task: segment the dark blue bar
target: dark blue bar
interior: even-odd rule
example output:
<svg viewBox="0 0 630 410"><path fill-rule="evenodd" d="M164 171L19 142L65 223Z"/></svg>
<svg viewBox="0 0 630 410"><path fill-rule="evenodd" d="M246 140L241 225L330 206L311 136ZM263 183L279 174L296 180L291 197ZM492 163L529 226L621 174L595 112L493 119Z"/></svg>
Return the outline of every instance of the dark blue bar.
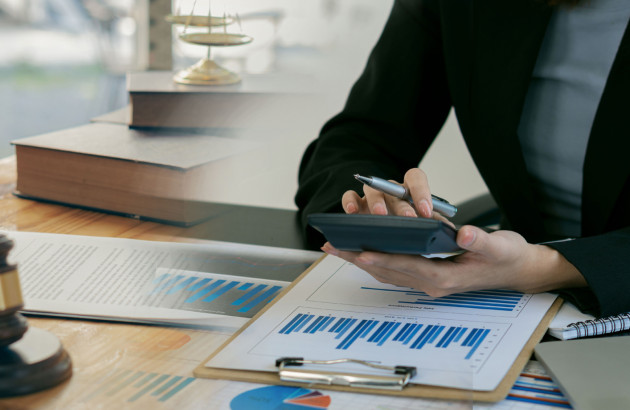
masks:
<svg viewBox="0 0 630 410"><path fill-rule="evenodd" d="M286 333L290 333L291 332L287 330L290 328L301 318L302 318L303 314L298 314L286 325L278 332L282 334Z"/></svg>
<svg viewBox="0 0 630 410"><path fill-rule="evenodd" d="M309 316L310 315L302 314L300 318L286 333L288 334L293 332L297 330L295 329L302 324Z"/></svg>
<svg viewBox="0 0 630 410"><path fill-rule="evenodd" d="M478 329L477 333L472 337L470 341L469 341L467 346L473 346L476 342L483 332L483 329Z"/></svg>
<svg viewBox="0 0 630 410"><path fill-rule="evenodd" d="M194 294L185 300L185 303L191 303L205 296L211 292L216 288L221 285L226 281L224 280L218 280Z"/></svg>
<svg viewBox="0 0 630 410"><path fill-rule="evenodd" d="M411 340L423 326L422 324L415 324L411 326L413 327L413 328L405 338L403 345L407 345Z"/></svg>
<svg viewBox="0 0 630 410"><path fill-rule="evenodd" d="M183 275L178 275L170 279L154 289L152 293L153 294L158 293L167 288L178 281L184 277Z"/></svg>
<svg viewBox="0 0 630 410"><path fill-rule="evenodd" d="M484 298L480 297L463 297L447 296L427 301L448 302L459 303L475 305L496 305L505 307L509 306L512 307L516 306L518 301L505 300L498 298L494 298L488 297ZM418 301L422 301L424 299L418 299Z"/></svg>
<svg viewBox="0 0 630 410"><path fill-rule="evenodd" d="M348 319L344 318L340 318L330 330L329 328L329 332L335 332L341 324L345 322Z"/></svg>
<svg viewBox="0 0 630 410"><path fill-rule="evenodd" d="M301 323L297 325L294 331L295 332L299 332L305 325L309 323L314 316L315 315L308 315Z"/></svg>
<svg viewBox="0 0 630 410"><path fill-rule="evenodd" d="M517 303L512 301L508 301L498 300L491 298L483 298L451 297L443 297L438 299L430 300L426 300L429 302L457 303L471 305L490 305L490 306L494 305L502 307L513 307L517 305ZM418 299L418 301L424 301L424 299Z"/></svg>
<svg viewBox="0 0 630 410"><path fill-rule="evenodd" d="M248 282L244 284L237 289L239 290L246 290L250 288L253 284L253 283Z"/></svg>
<svg viewBox="0 0 630 410"><path fill-rule="evenodd" d="M304 330L304 333L314 333L314 328L320 324L325 318L325 316L319 316L311 325Z"/></svg>
<svg viewBox="0 0 630 410"><path fill-rule="evenodd" d="M361 338L365 338L369 333L379 322L378 320L372 320L368 321L370 322L368 326L367 326L359 337Z"/></svg>
<svg viewBox="0 0 630 410"><path fill-rule="evenodd" d="M516 298L520 298L524 294L517 291L501 290L491 291L485 290L487 291L474 291L455 294L457 295L474 294L482 294L495 296L497 295L501 295L505 297L513 297L511 295ZM428 296L425 292L409 290L388 289L380 288L365 287L361 287L361 289L381 291L390 292L395 292L404 293L410 295L423 295Z"/></svg>
<svg viewBox="0 0 630 410"><path fill-rule="evenodd" d="M522 386L515 385L510 389L515 390L520 390L530 392L547 395L553 395L563 397L563 394L559 391L555 391L543 388L534 388Z"/></svg>
<svg viewBox="0 0 630 410"><path fill-rule="evenodd" d="M245 294L240 298L234 301L231 305L235 305L237 306L243 303L267 287L268 286L264 284L260 284Z"/></svg>
<svg viewBox="0 0 630 410"><path fill-rule="evenodd" d="M516 291L500 290L486 290L482 291L474 291L462 293L465 294L482 295L486 295L495 296L500 295L503 297L511 297L521 299L524 294L520 292Z"/></svg>
<svg viewBox="0 0 630 410"><path fill-rule="evenodd" d="M491 295L480 295L460 294L456 294L437 298L440 300L456 300L460 301L465 300L475 301L476 302L481 301L514 305L517 305L521 298L516 298L503 296Z"/></svg>
<svg viewBox="0 0 630 410"><path fill-rule="evenodd" d="M351 327L356 323L357 319L351 319L340 329L335 339L340 339L345 333Z"/></svg>
<svg viewBox="0 0 630 410"><path fill-rule="evenodd" d="M326 318L314 331L325 331L326 327L336 318L334 317L330 317L330 316Z"/></svg>
<svg viewBox="0 0 630 410"><path fill-rule="evenodd" d="M454 303L438 302L432 301L434 302L413 302L399 301L399 303L415 304L420 305L441 306L456 307L469 308L489 310L510 311L514 310L511 308L503 308L495 307L471 306L459 303Z"/></svg>
<svg viewBox="0 0 630 410"><path fill-rule="evenodd" d="M506 400L518 401L519 402L531 403L541 405L553 406L556 407L572 409L571 405L567 402L568 403L559 403L544 401L541 402L541 400L536 398L531 398L519 397L508 395L506 398Z"/></svg>
<svg viewBox="0 0 630 410"><path fill-rule="evenodd" d="M433 327L433 325L428 325L425 329L418 337L413 343L410 347L411 349L415 349L419 343L423 340L432 329Z"/></svg>
<svg viewBox="0 0 630 410"><path fill-rule="evenodd" d="M400 326L400 322L395 322L393 325L386 333L381 339L378 343L377 346L382 346L396 329Z"/></svg>
<svg viewBox="0 0 630 410"><path fill-rule="evenodd" d="M419 350L422 349L424 346L432 337L438 329L439 327L436 325L431 325L432 328L421 342L415 348Z"/></svg>
<svg viewBox="0 0 630 410"><path fill-rule="evenodd" d="M260 303L261 303L268 297L273 295L277 292L282 289L282 286L274 286L269 289L238 310L240 312L246 312L253 308Z"/></svg>
<svg viewBox="0 0 630 410"><path fill-rule="evenodd" d="M383 322L379 328L374 332L368 340L368 342L373 342L382 332L389 322L385 321L387 322Z"/></svg>
<svg viewBox="0 0 630 410"><path fill-rule="evenodd" d="M469 343L470 341L478 331L480 329L474 328L468 334L468 335L462 343L461 346L465 346L463 347L469 346Z"/></svg>
<svg viewBox="0 0 630 410"><path fill-rule="evenodd" d="M445 341L441 347L446 348L447 348L461 330L462 329L461 327L455 328L454 326L453 331L450 335Z"/></svg>
<svg viewBox="0 0 630 410"><path fill-rule="evenodd" d="M393 326L394 322L387 321L383 323L386 325L383 328L379 333L377 337L375 337L374 342L374 343L378 343L381 339L389 330L392 326Z"/></svg>
<svg viewBox="0 0 630 410"><path fill-rule="evenodd" d="M496 300L494 299L504 300L508 300L516 302L522 299L522 294L518 295L509 295L501 293L489 292L485 291L483 292L474 292L458 293L449 295L444 297L450 297L473 298L482 298Z"/></svg>
<svg viewBox="0 0 630 410"><path fill-rule="evenodd" d="M452 337L452 335L456 328L451 326L444 336L438 343L436 346L436 348L440 348L445 344L448 339Z"/></svg>
<svg viewBox="0 0 630 410"><path fill-rule="evenodd" d="M336 348L337 349L347 350L348 347L356 340L363 329L367 324L367 320L363 319L353 330Z"/></svg>
<svg viewBox="0 0 630 410"><path fill-rule="evenodd" d="M436 330L432 335L430 339L426 343L433 344L434 342L441 333L445 327L446 326L439 326Z"/></svg>
<svg viewBox="0 0 630 410"><path fill-rule="evenodd" d="M465 327L461 329L454 339L454 342L458 342L468 329L468 328Z"/></svg>
<svg viewBox="0 0 630 410"><path fill-rule="evenodd" d="M411 325L411 323L406 323L401 330L397 334L394 338L393 341L397 341L402 338Z"/></svg>
<svg viewBox="0 0 630 410"><path fill-rule="evenodd" d="M211 281L212 280L208 278L204 278L190 287L188 290L189 291L195 291L207 284L207 283Z"/></svg>
<svg viewBox="0 0 630 410"><path fill-rule="evenodd" d="M233 288L241 282L236 281L232 281L207 297L202 300L204 302L212 302L212 301L228 291Z"/></svg>
<svg viewBox="0 0 630 410"><path fill-rule="evenodd" d="M416 325L411 323L409 323L409 327L407 327L407 328L399 338L398 340L401 341L405 340L410 332L414 329Z"/></svg>
<svg viewBox="0 0 630 410"><path fill-rule="evenodd" d="M465 358L465 359L469 359L474 353L483 341L490 331L490 329L486 329L481 332L479 332L481 335L477 340L473 347Z"/></svg>

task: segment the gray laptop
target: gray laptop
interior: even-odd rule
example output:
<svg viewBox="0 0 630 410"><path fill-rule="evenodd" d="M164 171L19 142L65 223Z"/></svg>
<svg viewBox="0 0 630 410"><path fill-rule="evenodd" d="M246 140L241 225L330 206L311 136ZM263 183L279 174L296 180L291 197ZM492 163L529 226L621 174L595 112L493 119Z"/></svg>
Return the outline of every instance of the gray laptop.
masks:
<svg viewBox="0 0 630 410"><path fill-rule="evenodd" d="M630 336L613 336L610 337L541 343L535 347L535 356L549 372L551 376L574 407L579 410L590 409L605 410L614 409L630 409Z"/></svg>

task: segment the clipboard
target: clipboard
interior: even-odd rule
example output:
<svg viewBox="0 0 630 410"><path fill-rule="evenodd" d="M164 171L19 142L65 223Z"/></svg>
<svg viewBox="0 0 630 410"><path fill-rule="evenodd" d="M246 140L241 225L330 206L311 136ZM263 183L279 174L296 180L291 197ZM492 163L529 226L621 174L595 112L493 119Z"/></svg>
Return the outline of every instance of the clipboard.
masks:
<svg viewBox="0 0 630 410"><path fill-rule="evenodd" d="M409 384L400 390L359 387L351 387L333 384L307 384L282 380L278 372L265 371L226 369L205 367L206 363L218 354L288 292L308 274L326 256L322 256L293 282L278 296L270 303L261 310L241 328L195 368L193 372L194 376L200 378L220 379L272 385L281 385L358 393L388 395L405 397L492 402L502 401L508 394L525 365L532 355L535 347L543 337L551 321L564 301L560 298L556 299L536 328L501 382L494 391L482 391L417 384ZM348 373L324 372L317 370L317 374L336 376L348 375ZM404 365L404 363L398 363L392 365ZM295 358L284 358L290 360Z"/></svg>

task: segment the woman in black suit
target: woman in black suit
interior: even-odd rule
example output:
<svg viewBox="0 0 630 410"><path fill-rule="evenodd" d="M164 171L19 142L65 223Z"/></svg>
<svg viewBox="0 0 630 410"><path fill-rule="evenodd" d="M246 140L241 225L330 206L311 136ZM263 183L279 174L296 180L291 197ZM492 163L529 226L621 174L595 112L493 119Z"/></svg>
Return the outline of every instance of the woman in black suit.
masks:
<svg viewBox="0 0 630 410"><path fill-rule="evenodd" d="M490 234L470 225L459 229L457 244L469 251L443 261L413 256L342 252L325 243L323 250L352 262L378 279L398 285L414 287L435 296L484 288L508 288L528 292L560 290L580 307L604 315L630 311L630 271L625 260L630 248L630 139L626 116L630 108L630 32L627 28L630 6L626 0L553 1L535 0L396 0L385 28L368 61L365 70L352 89L344 109L324 126L319 136L308 148L301 163L296 201L306 230L306 215L317 212L390 214L439 218L432 210L429 185L424 173L416 168L453 108L468 149L503 216L502 230ZM352 175L358 173L399 181L410 190L415 206L367 188L359 196Z"/></svg>

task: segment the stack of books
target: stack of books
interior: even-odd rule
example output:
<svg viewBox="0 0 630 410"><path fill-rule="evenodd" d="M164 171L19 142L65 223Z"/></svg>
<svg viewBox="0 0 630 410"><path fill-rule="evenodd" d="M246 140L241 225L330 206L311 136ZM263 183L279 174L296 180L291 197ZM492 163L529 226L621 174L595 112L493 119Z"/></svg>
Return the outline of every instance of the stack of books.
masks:
<svg viewBox="0 0 630 410"><path fill-rule="evenodd" d="M128 73L129 107L82 126L14 141L17 160L17 195L33 199L70 205L185 226L196 224L210 217L216 211L207 203L218 199L211 195L212 184L207 182L226 178L224 167L212 166L228 157L239 157L248 164L257 161L256 150L268 153L275 130L291 128L287 124L292 120L300 121L300 113L312 112L315 104L321 104L312 88L313 82L304 77L275 74L243 77L242 83L223 86L184 86L174 82L170 71ZM240 168L230 165L230 177L248 177L239 173Z"/></svg>

